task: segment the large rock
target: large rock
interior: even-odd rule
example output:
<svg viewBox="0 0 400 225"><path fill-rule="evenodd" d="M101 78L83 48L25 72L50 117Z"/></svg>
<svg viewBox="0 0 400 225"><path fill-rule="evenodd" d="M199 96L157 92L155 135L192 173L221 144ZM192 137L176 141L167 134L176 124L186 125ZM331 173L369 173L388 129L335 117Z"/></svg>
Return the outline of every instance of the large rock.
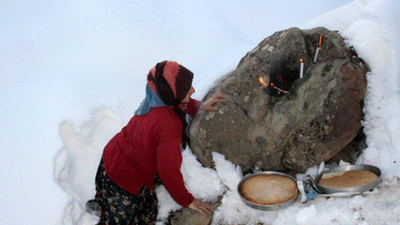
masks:
<svg viewBox="0 0 400 225"><path fill-rule="evenodd" d="M182 208L182 209L171 213L169 217L168 218L167 224L172 225L187 225L191 224L196 225L208 225L212 224L212 221L213 215L208 215L204 216L200 214L200 213L189 208ZM221 205L222 196L220 196L215 203L210 206L215 210Z"/></svg>
<svg viewBox="0 0 400 225"><path fill-rule="evenodd" d="M265 170L284 170L304 171L311 166L330 159L348 145L362 130L360 122L363 117L363 100L365 95L367 66L351 49L347 48L343 38L337 33L320 27L310 30L301 30L296 27L272 34L242 58L236 70L227 75L206 95L205 100L215 94L224 93L227 99L226 103L219 105L220 109L214 113L200 113L193 121L190 128L191 148L202 164L212 168L213 164L211 153L215 151L224 154L227 159L241 166L244 172L249 172L256 167ZM267 85L279 81L278 75L287 82L287 94L272 92L267 92L267 88L260 84L259 77L263 78ZM315 64L313 60L320 35L322 35L322 46ZM304 58L304 77L299 80L300 60L301 54Z"/></svg>

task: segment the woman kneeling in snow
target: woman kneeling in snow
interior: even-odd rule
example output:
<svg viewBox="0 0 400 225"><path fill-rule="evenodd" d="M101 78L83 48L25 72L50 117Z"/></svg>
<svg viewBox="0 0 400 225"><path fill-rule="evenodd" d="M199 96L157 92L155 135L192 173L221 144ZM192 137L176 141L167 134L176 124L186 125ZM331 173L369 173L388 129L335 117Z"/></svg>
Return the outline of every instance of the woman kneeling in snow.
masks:
<svg viewBox="0 0 400 225"><path fill-rule="evenodd" d="M181 146L185 149L187 136L186 131L187 126L186 115L195 116L199 108L208 111L216 111L217 107L213 105L218 102L224 102L224 95L216 96L202 103L190 97L195 91L192 85L193 73L178 63L164 60L151 69L147 78L146 97L129 122L122 130L111 139L104 149L102 157L96 176L96 195L94 200L90 200L87 204L87 210L94 212L97 205L100 220L99 224L156 224L158 200L154 190L154 178L158 175L171 196L178 204L198 211L203 215L211 213L212 209L209 204L193 197L186 189L180 169L182 161Z"/></svg>

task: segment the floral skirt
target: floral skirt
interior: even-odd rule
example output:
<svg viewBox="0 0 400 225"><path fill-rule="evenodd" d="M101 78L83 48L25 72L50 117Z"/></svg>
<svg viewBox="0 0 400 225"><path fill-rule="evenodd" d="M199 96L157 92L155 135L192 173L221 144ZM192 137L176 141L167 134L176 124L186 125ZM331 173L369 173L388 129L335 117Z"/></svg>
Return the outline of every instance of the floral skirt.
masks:
<svg viewBox="0 0 400 225"><path fill-rule="evenodd" d="M111 180L107 175L104 167L103 160L101 160L96 176L96 193L95 200L101 205L101 213L98 225L118 225L145 224L155 224L158 210L158 201L154 189L150 190L144 185L137 195L137 196L130 193L120 187Z"/></svg>

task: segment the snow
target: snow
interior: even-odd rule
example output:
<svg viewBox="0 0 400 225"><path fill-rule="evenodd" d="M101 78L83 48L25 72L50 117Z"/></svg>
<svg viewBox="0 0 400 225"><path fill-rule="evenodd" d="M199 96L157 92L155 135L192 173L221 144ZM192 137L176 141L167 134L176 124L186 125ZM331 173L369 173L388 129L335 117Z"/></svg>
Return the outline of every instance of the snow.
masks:
<svg viewBox="0 0 400 225"><path fill-rule="evenodd" d="M315 205L312 204L312 205L308 207L304 207L304 208L299 210L296 215L296 220L297 224L301 225L312 224L315 220L317 214L317 210L315 206Z"/></svg>
<svg viewBox="0 0 400 225"><path fill-rule="evenodd" d="M167 59L179 62L195 72L194 85L196 89L195 98L201 99L216 80L235 68L241 57L256 46L262 39L277 31L296 26L307 29L320 26L339 31L370 66L363 124L368 146L357 162L378 166L382 170L383 180L376 193L344 198L332 198L318 197L304 204L297 203L283 210L267 212L252 209L242 203L235 187L245 174L220 154L214 153L215 170L202 167L188 148L184 151L182 170L188 190L198 197L213 203L222 195L222 205L215 211L213 222L224 224L319 224L400 224L400 115L399 86L400 82L400 3L395 0L366 0L310 1L256 1L223 0L214 2L188 1L81 1L73 0L66 3L54 1L21 1L1 2L0 13L1 22L0 63L0 172L2 184L0 188L0 224L96 224L97 218L84 212L84 203L94 195L94 178L103 147L127 122L144 97L144 85L147 72L157 62ZM180 208L171 198L165 188L159 187L156 191L160 203L159 220L163 221L170 212ZM309 169L305 174L316 174L316 166Z"/></svg>

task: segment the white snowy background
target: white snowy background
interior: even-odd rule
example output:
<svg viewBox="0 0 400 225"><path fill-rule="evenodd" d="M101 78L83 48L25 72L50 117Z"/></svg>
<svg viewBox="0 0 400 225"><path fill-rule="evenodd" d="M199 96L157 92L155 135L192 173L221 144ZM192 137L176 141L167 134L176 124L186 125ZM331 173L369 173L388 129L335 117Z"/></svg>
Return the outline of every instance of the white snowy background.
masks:
<svg viewBox="0 0 400 225"><path fill-rule="evenodd" d="M229 224L332 224L400 224L400 91L400 4L398 0L324 0L316 1L276 0L162 1L93 1L69 1L29 0L3 1L0 6L0 224L10 225L21 224L80 224L84 225L95 224L97 218L84 212L84 203L94 195L94 177L103 147L127 122L144 97L145 78L148 70L158 62L167 59L179 62L195 73L194 85L197 91L193 98L201 99L218 78L233 70L241 58L264 38L278 31L292 27L309 28L323 26L341 33L371 67L371 72L367 75L368 83L364 124L368 147L357 162L378 166L382 171L384 179L376 194L346 198L329 198L319 197L305 204L297 203L284 210L271 212L259 211L246 207L240 200L235 189L243 174L221 155L213 154L217 170L203 169L189 149L185 151L182 169L187 187L195 196L213 202L220 194L225 193L222 204L214 214L214 223ZM170 211L180 208L162 187L156 190L161 203L158 220L163 221ZM307 172L315 173L316 166Z"/></svg>

